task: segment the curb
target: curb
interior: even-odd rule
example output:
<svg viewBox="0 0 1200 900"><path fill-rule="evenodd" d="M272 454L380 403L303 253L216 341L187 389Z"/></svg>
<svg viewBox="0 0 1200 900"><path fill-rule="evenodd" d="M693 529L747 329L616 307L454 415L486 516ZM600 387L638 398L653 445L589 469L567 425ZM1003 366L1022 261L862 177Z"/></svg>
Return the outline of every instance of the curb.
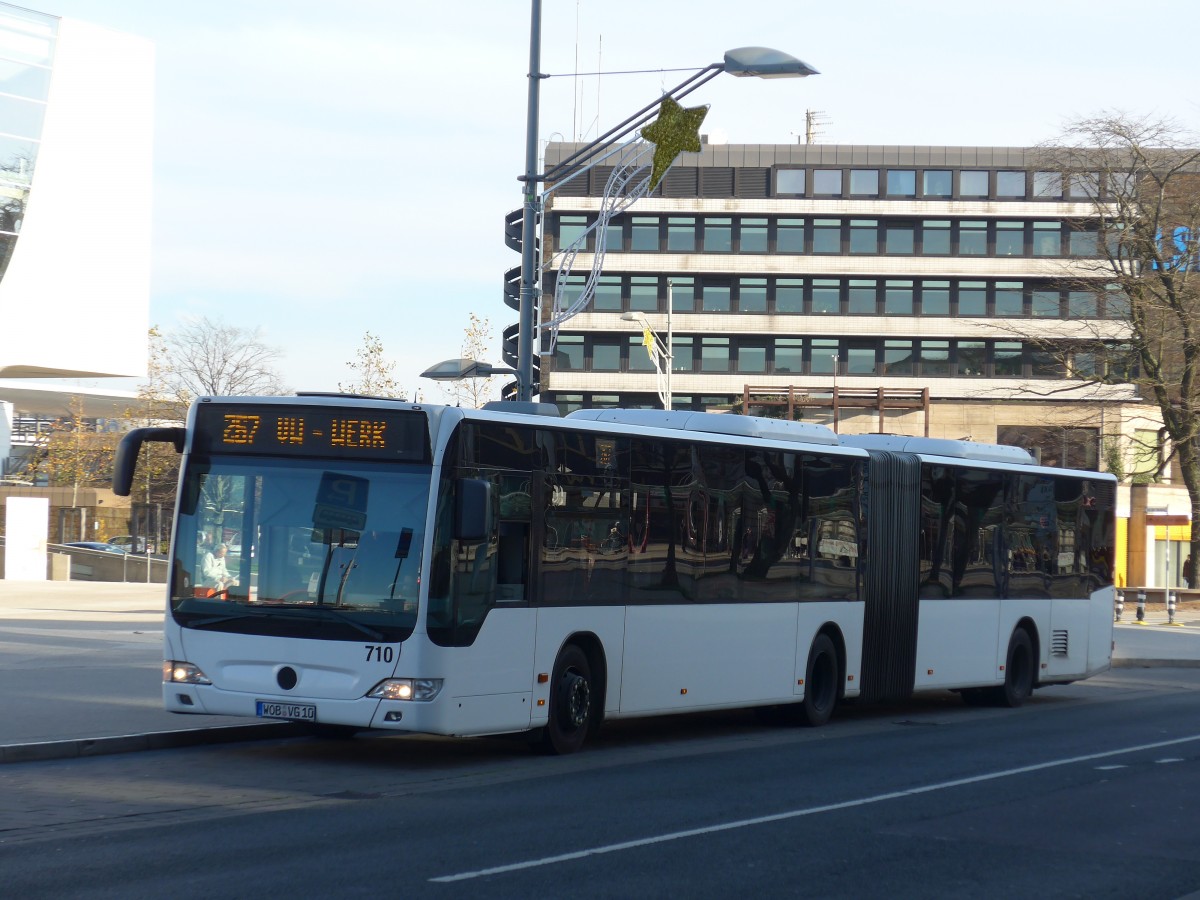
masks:
<svg viewBox="0 0 1200 900"><path fill-rule="evenodd" d="M0 764L80 758L152 750L170 749L193 746L294 737L310 733L304 726L284 723L223 726L176 731L40 742L24 744L0 745Z"/></svg>
<svg viewBox="0 0 1200 900"><path fill-rule="evenodd" d="M1111 662L1111 668L1200 668L1200 659L1148 659L1126 658L1114 658Z"/></svg>

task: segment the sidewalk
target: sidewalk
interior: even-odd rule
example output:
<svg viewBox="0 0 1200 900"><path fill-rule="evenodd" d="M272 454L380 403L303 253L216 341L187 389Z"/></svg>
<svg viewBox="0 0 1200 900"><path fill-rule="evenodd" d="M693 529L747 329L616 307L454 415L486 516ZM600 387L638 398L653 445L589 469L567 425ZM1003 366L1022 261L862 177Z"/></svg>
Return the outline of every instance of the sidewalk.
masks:
<svg viewBox="0 0 1200 900"><path fill-rule="evenodd" d="M0 762L62 758L295 733L296 728L286 723L258 723L244 718L176 715L162 710L161 671L165 586L161 584L90 582L13 582L0 579Z"/></svg>
<svg viewBox="0 0 1200 900"><path fill-rule="evenodd" d="M242 718L175 715L161 709L161 661L165 589L164 585L91 582L0 582L0 762L62 758L304 733L302 727L284 723L261 723ZM1113 667L1200 666L1200 601L1180 606L1173 628L1161 603L1148 605L1145 624L1136 624L1136 606L1126 604L1121 623L1115 625Z"/></svg>

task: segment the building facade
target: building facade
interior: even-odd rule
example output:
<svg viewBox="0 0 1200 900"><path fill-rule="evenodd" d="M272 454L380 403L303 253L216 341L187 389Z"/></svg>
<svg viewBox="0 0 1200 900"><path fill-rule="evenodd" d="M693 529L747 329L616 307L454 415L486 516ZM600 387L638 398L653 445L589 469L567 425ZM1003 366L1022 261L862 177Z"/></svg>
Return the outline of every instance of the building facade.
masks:
<svg viewBox="0 0 1200 900"><path fill-rule="evenodd" d="M683 154L655 191L609 222L596 294L586 310L563 324L554 343L542 340L541 398L562 408L660 405L657 380L637 314L664 340L671 333L673 407L785 414L852 432L889 432L1022 445L1049 463L1101 469L1109 447L1123 448L1125 471L1150 463L1129 449L1159 427L1157 415L1128 384L1097 385L1084 379L1117 364L1096 343L1119 348L1128 326L1120 293L1106 293L1097 262L1097 203L1109 189L1095 172L1043 171L1032 149L807 145L706 145L699 154ZM548 266L595 221L611 168L600 165L547 191L543 254ZM593 230L564 286L568 293L581 289L597 248ZM546 167L572 154L580 145L549 144ZM555 291L552 270L542 291Z"/></svg>

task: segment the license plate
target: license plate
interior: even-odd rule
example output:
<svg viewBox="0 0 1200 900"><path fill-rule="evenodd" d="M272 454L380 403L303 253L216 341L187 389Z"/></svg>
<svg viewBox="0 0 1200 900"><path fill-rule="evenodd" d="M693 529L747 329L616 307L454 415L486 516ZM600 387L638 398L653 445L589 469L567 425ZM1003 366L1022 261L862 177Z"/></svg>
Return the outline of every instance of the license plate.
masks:
<svg viewBox="0 0 1200 900"><path fill-rule="evenodd" d="M303 721L316 721L317 717L316 706L311 704L300 704L258 700L256 704L256 713L257 717Z"/></svg>

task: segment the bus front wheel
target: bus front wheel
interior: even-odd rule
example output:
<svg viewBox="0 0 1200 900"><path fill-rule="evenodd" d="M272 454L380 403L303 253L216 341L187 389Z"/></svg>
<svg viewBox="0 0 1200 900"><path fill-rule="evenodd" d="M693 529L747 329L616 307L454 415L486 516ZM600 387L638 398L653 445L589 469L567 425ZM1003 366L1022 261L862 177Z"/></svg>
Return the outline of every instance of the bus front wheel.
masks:
<svg viewBox="0 0 1200 900"><path fill-rule="evenodd" d="M554 667L549 700L549 720L543 732L542 747L548 753L560 755L576 752L582 747L589 730L594 713L590 665L584 652L576 645L568 644L560 653Z"/></svg>
<svg viewBox="0 0 1200 900"><path fill-rule="evenodd" d="M806 670L804 698L800 710L802 723L812 727L817 727L828 723L836 704L840 685L840 670L836 649L828 634L821 633L816 636L811 647Z"/></svg>

